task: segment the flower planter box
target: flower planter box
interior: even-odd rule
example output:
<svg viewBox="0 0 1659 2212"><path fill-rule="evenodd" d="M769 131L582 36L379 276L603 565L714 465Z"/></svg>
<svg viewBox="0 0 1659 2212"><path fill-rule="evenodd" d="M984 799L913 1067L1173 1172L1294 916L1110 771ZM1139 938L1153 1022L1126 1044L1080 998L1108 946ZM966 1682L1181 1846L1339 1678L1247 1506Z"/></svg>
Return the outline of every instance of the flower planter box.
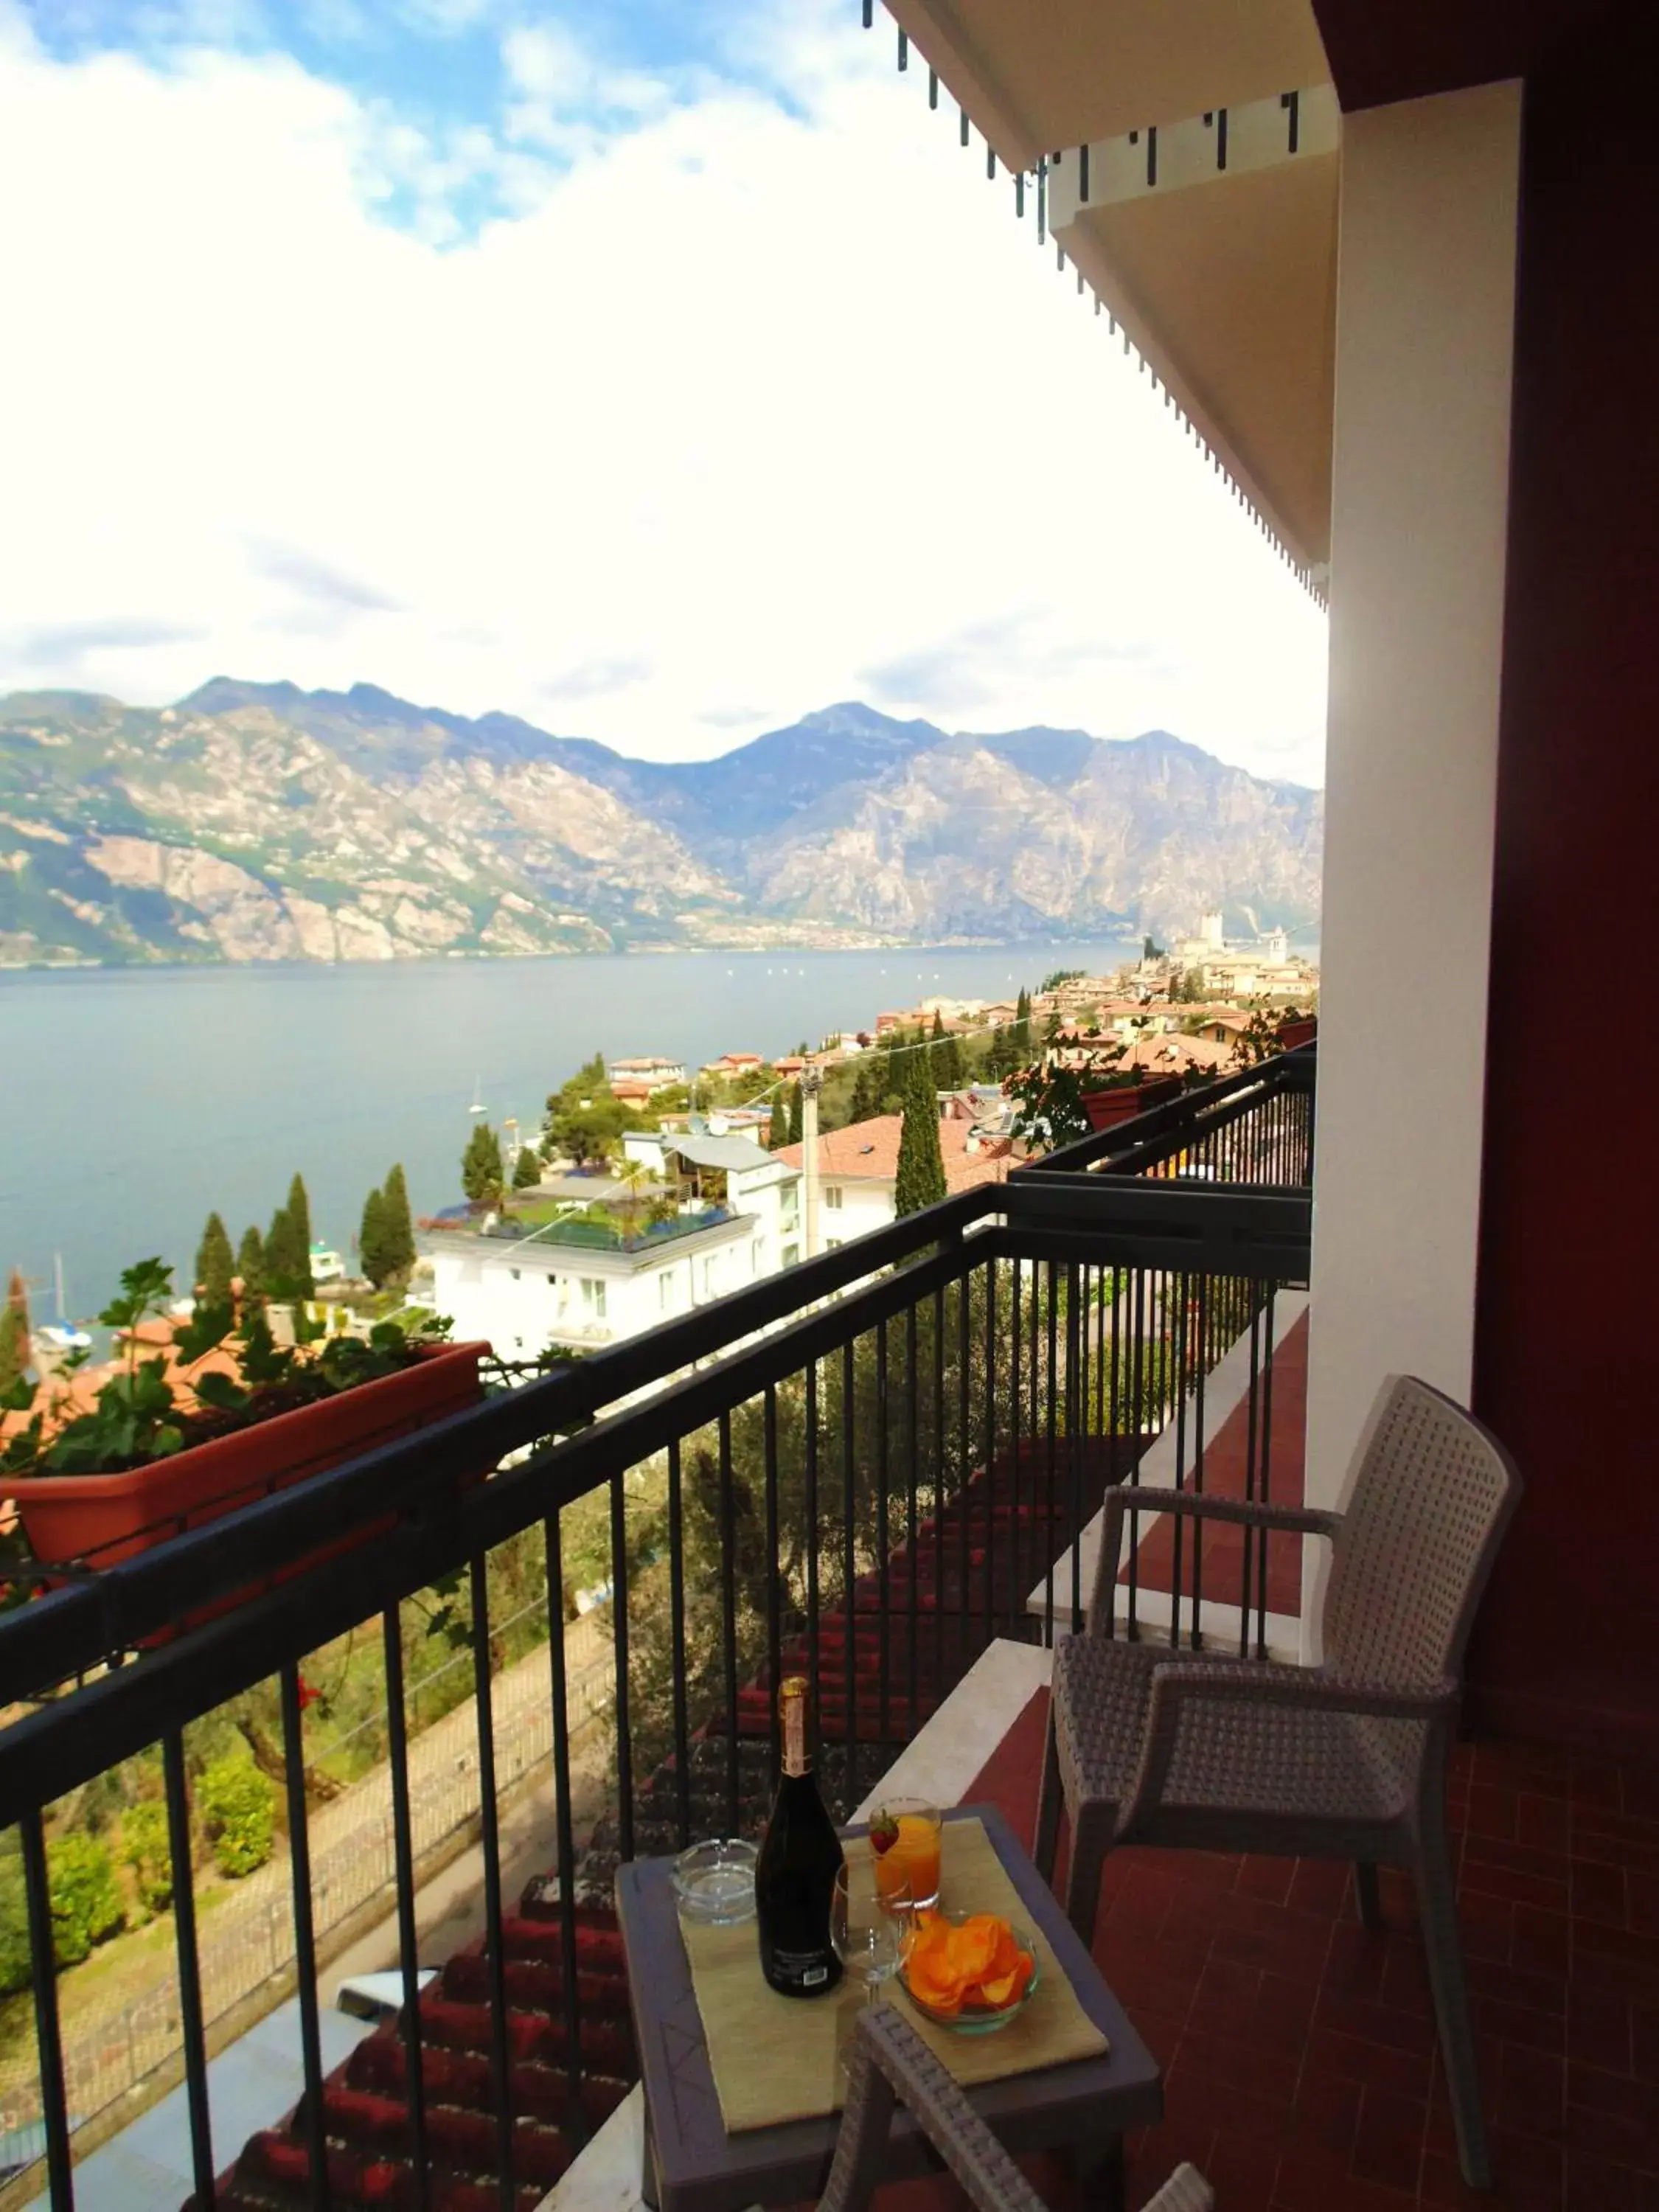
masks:
<svg viewBox="0 0 1659 2212"><path fill-rule="evenodd" d="M97 1569L106 1568L441 1419L481 1399L479 1363L491 1347L483 1341L428 1351L409 1368L128 1471L100 1475L52 1475L15 1479L14 1501L36 1558L45 1563L78 1561ZM344 1547L331 1546L283 1571L294 1573ZM347 1540L356 1545L376 1532L369 1528Z"/></svg>
<svg viewBox="0 0 1659 2212"><path fill-rule="evenodd" d="M1177 1097L1182 1087L1178 1078L1164 1078L1113 1089L1084 1092L1082 1103L1094 1132L1098 1133L1116 1127Z"/></svg>
<svg viewBox="0 0 1659 2212"><path fill-rule="evenodd" d="M1281 1050L1287 1051L1295 1049L1312 1041L1317 1033L1317 1018L1307 1018L1281 1023L1278 1031L1278 1042Z"/></svg>

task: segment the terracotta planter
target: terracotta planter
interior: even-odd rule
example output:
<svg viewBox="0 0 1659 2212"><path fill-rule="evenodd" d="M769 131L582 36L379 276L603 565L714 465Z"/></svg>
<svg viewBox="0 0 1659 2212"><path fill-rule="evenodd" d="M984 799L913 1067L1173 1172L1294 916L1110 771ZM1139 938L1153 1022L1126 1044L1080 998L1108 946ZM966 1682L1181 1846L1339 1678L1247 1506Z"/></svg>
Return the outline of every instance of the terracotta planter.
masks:
<svg viewBox="0 0 1659 2212"><path fill-rule="evenodd" d="M1312 1041L1317 1033L1317 1017L1310 1018L1282 1023L1278 1031L1278 1042L1280 1049L1286 1051L1295 1049Z"/></svg>
<svg viewBox="0 0 1659 2212"><path fill-rule="evenodd" d="M1177 1097L1182 1087L1178 1078L1169 1077L1114 1089L1084 1093L1082 1102L1093 1131L1098 1133L1118 1126Z"/></svg>
<svg viewBox="0 0 1659 2212"><path fill-rule="evenodd" d="M483 1397L478 1364L491 1348L483 1341L433 1350L408 1369L126 1472L99 1475L58 1475L15 1479L15 1505L35 1556L43 1562L78 1561L103 1569L454 1413ZM331 1547L284 1571L293 1573L343 1547ZM358 1544L376 1532L369 1528L348 1540Z"/></svg>

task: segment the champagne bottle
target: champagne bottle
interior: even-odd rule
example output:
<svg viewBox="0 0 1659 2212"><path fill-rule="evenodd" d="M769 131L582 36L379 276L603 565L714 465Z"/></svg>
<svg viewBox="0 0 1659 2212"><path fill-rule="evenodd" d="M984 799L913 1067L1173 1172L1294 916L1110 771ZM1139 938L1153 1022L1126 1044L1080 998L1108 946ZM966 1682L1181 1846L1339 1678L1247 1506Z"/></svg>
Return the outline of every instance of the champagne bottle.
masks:
<svg viewBox="0 0 1659 2212"><path fill-rule="evenodd" d="M830 1917L833 1885L842 1862L842 1845L821 1799L808 1754L808 1685L803 1678L792 1675L779 1689L783 1765L756 1869L756 1895L761 1964L769 1986L787 1996L809 1997L825 1994L838 1984L843 1968L831 1945Z"/></svg>

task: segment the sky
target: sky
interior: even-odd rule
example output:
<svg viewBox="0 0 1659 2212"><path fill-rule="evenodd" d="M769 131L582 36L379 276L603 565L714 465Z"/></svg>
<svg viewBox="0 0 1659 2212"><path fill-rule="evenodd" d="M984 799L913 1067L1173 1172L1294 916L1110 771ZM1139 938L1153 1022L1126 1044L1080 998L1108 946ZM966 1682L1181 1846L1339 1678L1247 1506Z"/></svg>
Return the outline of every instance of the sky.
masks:
<svg viewBox="0 0 1659 2212"><path fill-rule="evenodd" d="M498 709L656 759L706 757L839 699L987 732L1047 723L1115 738L1164 727L1259 774L1322 782L1325 620L1035 233L945 105L929 112L925 68L897 73L891 23L864 33L853 0L0 0L0 691L51 684L161 705L216 674L341 689L359 679L462 714Z"/></svg>

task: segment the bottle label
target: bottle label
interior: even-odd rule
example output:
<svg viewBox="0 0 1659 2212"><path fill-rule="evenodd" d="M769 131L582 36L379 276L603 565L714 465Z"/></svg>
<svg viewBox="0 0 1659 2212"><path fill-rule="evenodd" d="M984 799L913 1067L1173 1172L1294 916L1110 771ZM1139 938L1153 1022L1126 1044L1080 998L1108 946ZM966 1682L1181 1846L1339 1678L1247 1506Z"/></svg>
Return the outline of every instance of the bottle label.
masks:
<svg viewBox="0 0 1659 2212"><path fill-rule="evenodd" d="M814 1952L798 1952L776 1948L771 1955L775 1976L803 1989L815 1989L824 1985L830 1978L830 1968L821 1954Z"/></svg>

